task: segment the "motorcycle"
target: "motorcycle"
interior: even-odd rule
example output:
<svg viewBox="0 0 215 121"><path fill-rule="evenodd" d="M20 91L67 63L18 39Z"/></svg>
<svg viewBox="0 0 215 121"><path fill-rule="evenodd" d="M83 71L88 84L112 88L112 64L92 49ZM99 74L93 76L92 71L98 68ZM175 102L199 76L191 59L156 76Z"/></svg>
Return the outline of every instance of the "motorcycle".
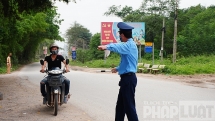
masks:
<svg viewBox="0 0 215 121"><path fill-rule="evenodd" d="M65 86L64 79L62 75L62 74L66 72L65 69L61 70L60 68L56 67L55 67L51 70L46 69L46 71L45 72L50 76L46 79L48 79L48 84L46 84L47 100L47 104L45 104L49 107L54 107L54 114L56 117L58 112L58 108L59 104L60 106L64 103L65 91ZM42 60L40 60L40 64L43 65L44 65L44 61ZM68 66L69 62L69 59L66 59L66 63ZM68 99L70 96L71 95L68 95Z"/></svg>

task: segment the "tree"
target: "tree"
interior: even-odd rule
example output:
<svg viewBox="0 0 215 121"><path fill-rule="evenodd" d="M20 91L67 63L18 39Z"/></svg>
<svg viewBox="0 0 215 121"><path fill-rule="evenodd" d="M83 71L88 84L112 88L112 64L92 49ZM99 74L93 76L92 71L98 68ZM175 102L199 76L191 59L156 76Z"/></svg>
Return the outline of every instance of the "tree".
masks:
<svg viewBox="0 0 215 121"><path fill-rule="evenodd" d="M103 59L104 57L104 52L102 51L98 51L97 48L100 44L101 43L100 40L101 40L100 37L100 33L97 33L93 35L90 42L90 48L89 52L91 60L92 59Z"/></svg>
<svg viewBox="0 0 215 121"><path fill-rule="evenodd" d="M20 13L24 12L24 11L29 13L33 11L36 12L42 12L47 10L53 7L53 5L54 1L48 0L2 0L1 3L4 7L2 10L3 10L3 12L4 16L9 17L13 17L15 13L16 15L18 11ZM69 3L69 0L60 0L58 1L62 1L64 2ZM73 0L73 2L76 2L76 0Z"/></svg>
<svg viewBox="0 0 215 121"><path fill-rule="evenodd" d="M68 42L70 45L75 46L78 48L88 48L90 41L92 35L89 30L80 24L76 22L74 22L74 24L68 29L67 29L66 33L66 37L68 41Z"/></svg>
<svg viewBox="0 0 215 121"><path fill-rule="evenodd" d="M13 53L13 64L23 63L31 61L35 57L38 46L42 43L48 38L51 42L55 40L64 40L59 34L59 24L63 21L59 19L59 15L56 11L56 7L52 6L53 1L45 0L47 1L41 0L2 0L0 3L0 40L0 60L4 60L8 53L11 52ZM68 2L67 0L63 0L64 2ZM6 62L2 61L0 62Z"/></svg>
<svg viewBox="0 0 215 121"><path fill-rule="evenodd" d="M141 8L140 6L140 11L144 11L145 13L151 15L155 15L156 13L156 15L168 17L171 12L175 10L175 6L176 4L175 2L176 0L144 0L142 3ZM176 1L180 2L180 0L178 0Z"/></svg>
<svg viewBox="0 0 215 121"><path fill-rule="evenodd" d="M215 52L214 46L215 46L214 40L215 40L214 30L215 26L215 20L214 16L215 16L214 10L215 10L213 7L206 8L198 5L198 6L190 8L187 13L198 13L192 18L190 18L190 21L179 34L180 34L178 40L179 42L178 49L181 55L187 56L192 55L206 54L210 54Z"/></svg>
<svg viewBox="0 0 215 121"><path fill-rule="evenodd" d="M145 13L138 11L140 10L133 10L133 8L129 6L126 6L121 9L121 5L117 6L113 5L114 6L109 7L108 11L104 13L104 15L109 16L110 15L114 15L122 19L123 19L129 15L132 14L137 14L135 15L139 14L140 15Z"/></svg>
<svg viewBox="0 0 215 121"><path fill-rule="evenodd" d="M163 44L167 54L172 54L172 47L174 31L174 17L175 0L144 0L140 8L136 10L131 9L133 8L127 7L121 8L121 6L113 6L108 9L108 12L105 13L105 15L114 15L119 17L123 19L123 21L128 22L145 22L146 24L146 41L153 41L155 44L155 49L156 49L160 50L161 46L162 34L161 32L163 31L164 39L165 44ZM165 17L166 21L165 23L166 23L164 27L162 26L163 22L162 22ZM127 13L128 14L123 14L123 13ZM126 11L131 10L128 12Z"/></svg>

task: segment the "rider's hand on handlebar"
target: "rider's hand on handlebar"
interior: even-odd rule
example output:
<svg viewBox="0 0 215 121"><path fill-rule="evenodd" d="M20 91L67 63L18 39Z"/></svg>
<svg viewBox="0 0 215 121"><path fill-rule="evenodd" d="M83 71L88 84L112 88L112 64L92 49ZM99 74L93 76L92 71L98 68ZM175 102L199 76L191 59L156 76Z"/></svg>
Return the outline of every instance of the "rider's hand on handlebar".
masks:
<svg viewBox="0 0 215 121"><path fill-rule="evenodd" d="M65 70L66 73L71 71L68 69Z"/></svg>
<svg viewBox="0 0 215 121"><path fill-rule="evenodd" d="M43 69L41 69L40 72L43 73L46 71Z"/></svg>

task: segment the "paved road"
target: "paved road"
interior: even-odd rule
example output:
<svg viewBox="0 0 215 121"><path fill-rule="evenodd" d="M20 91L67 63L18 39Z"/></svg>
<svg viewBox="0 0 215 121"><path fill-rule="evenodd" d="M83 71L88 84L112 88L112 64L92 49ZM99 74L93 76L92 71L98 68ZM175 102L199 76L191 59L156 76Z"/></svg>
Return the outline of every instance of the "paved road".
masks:
<svg viewBox="0 0 215 121"><path fill-rule="evenodd" d="M98 121L113 121L115 112L115 106L119 89L118 82L120 77L116 74L104 73L91 73L76 71L72 71L64 75L71 80L71 84L70 91L72 95L69 101L68 106L72 104L77 106L85 111L92 117ZM156 80L148 77L144 78L145 77L138 77L138 83L136 89L136 105L138 114L140 121L144 120L143 117L143 106L145 106L144 102L148 101L151 102L157 101L162 103L164 101L176 103L179 103L179 101L215 101L215 89L202 88L185 85L181 83L160 80ZM21 71L19 75L22 77L28 77L28 79L39 86L39 83L45 74L39 73L40 68L39 63L34 63L24 67Z"/></svg>

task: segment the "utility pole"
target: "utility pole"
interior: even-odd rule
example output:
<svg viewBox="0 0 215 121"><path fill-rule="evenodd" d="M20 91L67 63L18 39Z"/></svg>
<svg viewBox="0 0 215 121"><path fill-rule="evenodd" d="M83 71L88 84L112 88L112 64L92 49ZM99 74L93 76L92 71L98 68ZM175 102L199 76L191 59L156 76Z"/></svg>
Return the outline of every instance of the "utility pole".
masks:
<svg viewBox="0 0 215 121"><path fill-rule="evenodd" d="M153 44L152 47L153 51L152 49L152 65L154 65L154 39L152 43Z"/></svg>
<svg viewBox="0 0 215 121"><path fill-rule="evenodd" d="M177 62L176 61L177 45L177 10L178 4L178 0L175 0L176 4L175 5L175 16L174 20L175 18L174 27L174 36L173 49L173 63Z"/></svg>
<svg viewBox="0 0 215 121"><path fill-rule="evenodd" d="M165 25L165 17L163 17L163 22L162 35L161 48L161 64L163 61L163 49L164 51L163 47L164 43L164 39Z"/></svg>

